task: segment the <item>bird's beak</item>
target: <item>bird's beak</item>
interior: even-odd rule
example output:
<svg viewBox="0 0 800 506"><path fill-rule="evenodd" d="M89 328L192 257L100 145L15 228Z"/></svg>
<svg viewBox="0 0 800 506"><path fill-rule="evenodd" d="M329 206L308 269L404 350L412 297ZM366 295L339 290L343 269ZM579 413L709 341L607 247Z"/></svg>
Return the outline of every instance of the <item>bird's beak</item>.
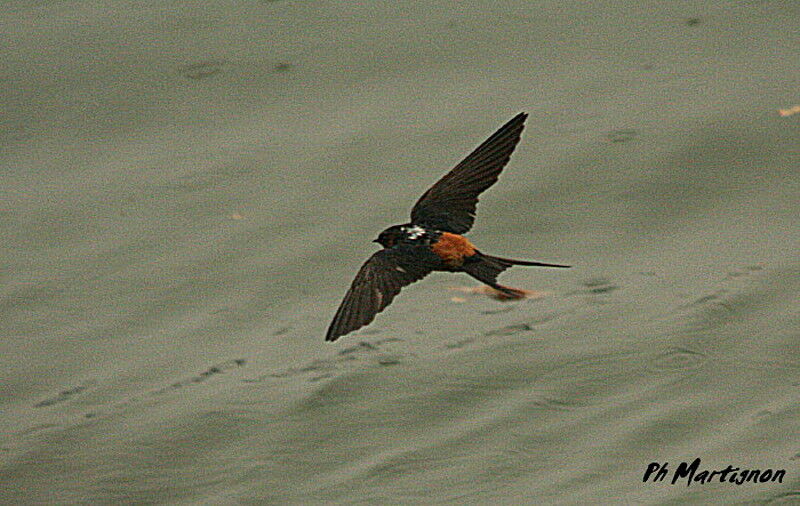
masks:
<svg viewBox="0 0 800 506"><path fill-rule="evenodd" d="M377 239L375 239L371 242L378 243L379 243L379 240Z"/></svg>

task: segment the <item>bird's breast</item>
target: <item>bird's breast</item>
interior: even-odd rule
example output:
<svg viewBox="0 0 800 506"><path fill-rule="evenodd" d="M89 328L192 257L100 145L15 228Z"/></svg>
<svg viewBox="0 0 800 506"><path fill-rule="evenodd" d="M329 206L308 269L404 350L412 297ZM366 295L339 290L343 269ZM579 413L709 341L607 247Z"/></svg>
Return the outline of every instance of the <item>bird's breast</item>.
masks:
<svg viewBox="0 0 800 506"><path fill-rule="evenodd" d="M462 266L465 258L471 257L476 253L476 249L466 237L456 234L443 231L436 241L431 244L431 249L443 262L447 266L451 268L458 268Z"/></svg>

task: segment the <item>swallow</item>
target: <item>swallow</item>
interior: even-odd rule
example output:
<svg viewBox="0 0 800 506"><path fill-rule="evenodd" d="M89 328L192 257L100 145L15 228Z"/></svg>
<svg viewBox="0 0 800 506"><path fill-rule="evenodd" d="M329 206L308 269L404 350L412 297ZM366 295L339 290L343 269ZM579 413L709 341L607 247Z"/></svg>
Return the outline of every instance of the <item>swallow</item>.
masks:
<svg viewBox="0 0 800 506"><path fill-rule="evenodd" d="M372 322L377 314L387 307L403 287L420 280L433 271L462 272L513 298L520 298L524 294L519 290L498 284L497 275L514 265L568 268L567 265L503 258L481 253L463 234L468 232L474 223L478 196L495 183L520 139L527 113L520 113L504 125L423 194L412 209L409 223L388 227L375 239L383 248L371 256L359 270L328 328L325 341L333 341Z"/></svg>

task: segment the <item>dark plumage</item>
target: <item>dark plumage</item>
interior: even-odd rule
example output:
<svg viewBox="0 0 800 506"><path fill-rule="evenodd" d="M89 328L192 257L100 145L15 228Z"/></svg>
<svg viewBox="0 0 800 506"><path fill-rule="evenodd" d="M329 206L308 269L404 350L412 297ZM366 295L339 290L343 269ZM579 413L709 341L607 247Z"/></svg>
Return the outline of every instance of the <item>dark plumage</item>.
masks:
<svg viewBox="0 0 800 506"><path fill-rule="evenodd" d="M495 183L520 139L527 113L519 113L479 146L461 162L423 194L411 211L411 221L432 228L459 234L467 233L474 222L478 195Z"/></svg>
<svg viewBox="0 0 800 506"><path fill-rule="evenodd" d="M385 247L371 256L360 269L328 328L326 340L332 341L373 321L375 315L388 306L403 287L423 278L432 271L464 272L484 283L513 297L519 297L521 292L515 289L497 284L496 279L501 272L513 265L568 267L564 265L508 259L482 254L462 235L473 226L479 194L495 183L520 139L527 113L520 113L504 125L422 195L411 211L411 222L404 225L397 225L384 230L375 241Z"/></svg>

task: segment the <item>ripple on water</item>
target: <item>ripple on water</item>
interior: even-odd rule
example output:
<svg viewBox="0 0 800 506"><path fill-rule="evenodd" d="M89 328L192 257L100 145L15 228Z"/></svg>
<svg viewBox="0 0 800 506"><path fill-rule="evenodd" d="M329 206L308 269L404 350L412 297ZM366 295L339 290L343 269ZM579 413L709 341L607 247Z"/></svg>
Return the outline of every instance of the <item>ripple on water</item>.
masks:
<svg viewBox="0 0 800 506"><path fill-rule="evenodd" d="M790 491L776 496L768 500L765 504L800 504L800 491Z"/></svg>
<svg viewBox="0 0 800 506"><path fill-rule="evenodd" d="M654 356L650 361L651 366L657 370L672 371L688 371L700 368L707 360L707 354L686 348L676 347L672 347Z"/></svg>
<svg viewBox="0 0 800 506"><path fill-rule="evenodd" d="M189 79L198 80L205 79L220 73L225 62L220 60L212 60L185 65L179 68L181 75Z"/></svg>
<svg viewBox="0 0 800 506"><path fill-rule="evenodd" d="M615 284L610 280L606 278L599 277L597 278L591 278L580 282L581 288L569 292L565 295L599 295L608 293L619 289L619 286Z"/></svg>

